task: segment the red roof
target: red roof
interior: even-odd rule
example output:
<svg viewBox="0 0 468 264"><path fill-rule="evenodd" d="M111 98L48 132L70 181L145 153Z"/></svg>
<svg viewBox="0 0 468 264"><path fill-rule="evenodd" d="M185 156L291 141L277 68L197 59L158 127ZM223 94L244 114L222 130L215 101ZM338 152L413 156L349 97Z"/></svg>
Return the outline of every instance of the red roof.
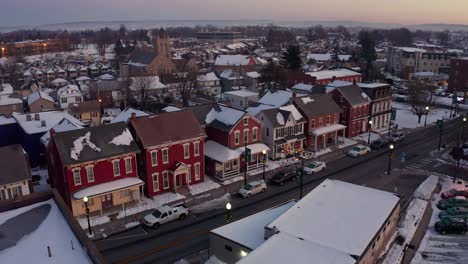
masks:
<svg viewBox="0 0 468 264"><path fill-rule="evenodd" d="M182 141L195 138L205 137L206 135L200 124L191 110L185 110L183 111L171 112L158 115L147 116L130 118L130 123L144 148L165 144L177 141Z"/></svg>

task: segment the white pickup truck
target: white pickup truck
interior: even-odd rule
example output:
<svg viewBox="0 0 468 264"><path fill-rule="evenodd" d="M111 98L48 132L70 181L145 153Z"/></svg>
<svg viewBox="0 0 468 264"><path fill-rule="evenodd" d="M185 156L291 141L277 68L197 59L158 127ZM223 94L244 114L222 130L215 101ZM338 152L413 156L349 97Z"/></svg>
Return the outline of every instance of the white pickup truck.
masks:
<svg viewBox="0 0 468 264"><path fill-rule="evenodd" d="M183 205L178 205L173 207L166 205L159 207L152 213L144 217L143 222L146 226L151 227L156 229L162 224L170 222L176 220L183 220L189 214L189 210L186 206L182 204Z"/></svg>

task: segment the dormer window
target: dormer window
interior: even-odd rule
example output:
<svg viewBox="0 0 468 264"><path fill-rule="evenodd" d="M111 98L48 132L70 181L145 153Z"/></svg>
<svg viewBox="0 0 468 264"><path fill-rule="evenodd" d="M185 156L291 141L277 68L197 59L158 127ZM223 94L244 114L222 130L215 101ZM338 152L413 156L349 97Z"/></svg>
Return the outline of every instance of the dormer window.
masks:
<svg viewBox="0 0 468 264"><path fill-rule="evenodd" d="M245 117L243 120L244 126L247 126L248 124L248 117Z"/></svg>

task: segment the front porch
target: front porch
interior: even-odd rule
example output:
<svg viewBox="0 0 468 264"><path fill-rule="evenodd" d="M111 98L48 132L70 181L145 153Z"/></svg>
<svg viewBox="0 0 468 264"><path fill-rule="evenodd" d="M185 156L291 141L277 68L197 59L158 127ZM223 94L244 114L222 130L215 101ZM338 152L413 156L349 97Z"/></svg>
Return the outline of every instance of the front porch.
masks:
<svg viewBox="0 0 468 264"><path fill-rule="evenodd" d="M347 127L343 125L339 124L335 124L327 126L314 129L310 130L310 136L311 140L308 144L308 148L316 152L319 150L319 146L322 146L323 150L327 148L327 143L337 145L338 145L338 132L342 130L342 135L344 135ZM331 139L330 143L327 140Z"/></svg>
<svg viewBox="0 0 468 264"><path fill-rule="evenodd" d="M304 148L304 146L305 136L301 136L299 137L285 138L277 140L274 141L274 146L270 156L274 160L286 158L287 157L293 155L298 152L303 152Z"/></svg>

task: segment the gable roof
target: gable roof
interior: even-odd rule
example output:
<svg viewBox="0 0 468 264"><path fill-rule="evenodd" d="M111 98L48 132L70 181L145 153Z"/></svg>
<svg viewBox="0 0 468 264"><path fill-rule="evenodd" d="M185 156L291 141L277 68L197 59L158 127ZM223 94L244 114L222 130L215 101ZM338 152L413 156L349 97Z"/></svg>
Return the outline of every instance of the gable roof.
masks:
<svg viewBox="0 0 468 264"><path fill-rule="evenodd" d="M148 113L131 107L128 107L124 110L109 122L114 123L121 122L125 122L127 123L131 117L132 113L135 113L136 117L145 116L151 115Z"/></svg>
<svg viewBox="0 0 468 264"><path fill-rule="evenodd" d="M121 155L126 153L137 152L140 150L134 141L124 122L92 127L56 133L53 139L61 160L64 166L74 164Z"/></svg>
<svg viewBox="0 0 468 264"><path fill-rule="evenodd" d="M316 117L325 114L332 113L341 112L341 109L336 103L330 95L326 94L314 94L305 97L297 98L293 99L295 106L308 118Z"/></svg>
<svg viewBox="0 0 468 264"><path fill-rule="evenodd" d="M214 104L208 104L191 107L201 125L208 125L224 131L230 131L239 121L247 112L233 108L220 104L212 103Z"/></svg>
<svg viewBox="0 0 468 264"><path fill-rule="evenodd" d="M84 101L79 103L75 103L69 104L68 112L73 115L74 114L85 113L94 112L98 112L99 110L99 104L97 100L94 100L90 101Z"/></svg>
<svg viewBox="0 0 468 264"><path fill-rule="evenodd" d="M277 107L283 106L289 103L290 98L291 98L293 93L291 91L281 90L277 90L273 91L269 90L266 94L262 96L258 102L259 103L270 105Z"/></svg>
<svg viewBox="0 0 468 264"><path fill-rule="evenodd" d="M157 54L156 53L153 49L147 49L137 48L130 54L128 63L130 64L128 65L134 66L141 67L149 65L153 61Z"/></svg>
<svg viewBox="0 0 468 264"><path fill-rule="evenodd" d="M237 54L239 55L220 55L216 58L215 63L215 65L224 66L237 66L244 65L242 66L249 65L252 61L252 63L256 63L254 58L248 55L243 55Z"/></svg>
<svg viewBox="0 0 468 264"><path fill-rule="evenodd" d="M350 104L355 105L366 103L370 102L370 98L363 91L359 86L355 85L351 85L349 86L345 86L336 88L340 93Z"/></svg>
<svg viewBox="0 0 468 264"><path fill-rule="evenodd" d="M261 113L263 113L264 117L270 121L273 125L275 127L281 127L285 126L286 123L292 113L290 111L282 110L278 108L275 108L271 109L267 109L262 111Z"/></svg>
<svg viewBox="0 0 468 264"><path fill-rule="evenodd" d="M205 137L205 133L200 124L191 110L184 110L156 115L132 118L130 119L130 123L144 148L165 144L172 142L201 137Z"/></svg>
<svg viewBox="0 0 468 264"><path fill-rule="evenodd" d="M0 171L0 185L2 185L25 180L30 180L31 178L30 164L26 158L25 154L21 145L17 144L7 146L3 147L0 147L0 168L2 168Z"/></svg>

